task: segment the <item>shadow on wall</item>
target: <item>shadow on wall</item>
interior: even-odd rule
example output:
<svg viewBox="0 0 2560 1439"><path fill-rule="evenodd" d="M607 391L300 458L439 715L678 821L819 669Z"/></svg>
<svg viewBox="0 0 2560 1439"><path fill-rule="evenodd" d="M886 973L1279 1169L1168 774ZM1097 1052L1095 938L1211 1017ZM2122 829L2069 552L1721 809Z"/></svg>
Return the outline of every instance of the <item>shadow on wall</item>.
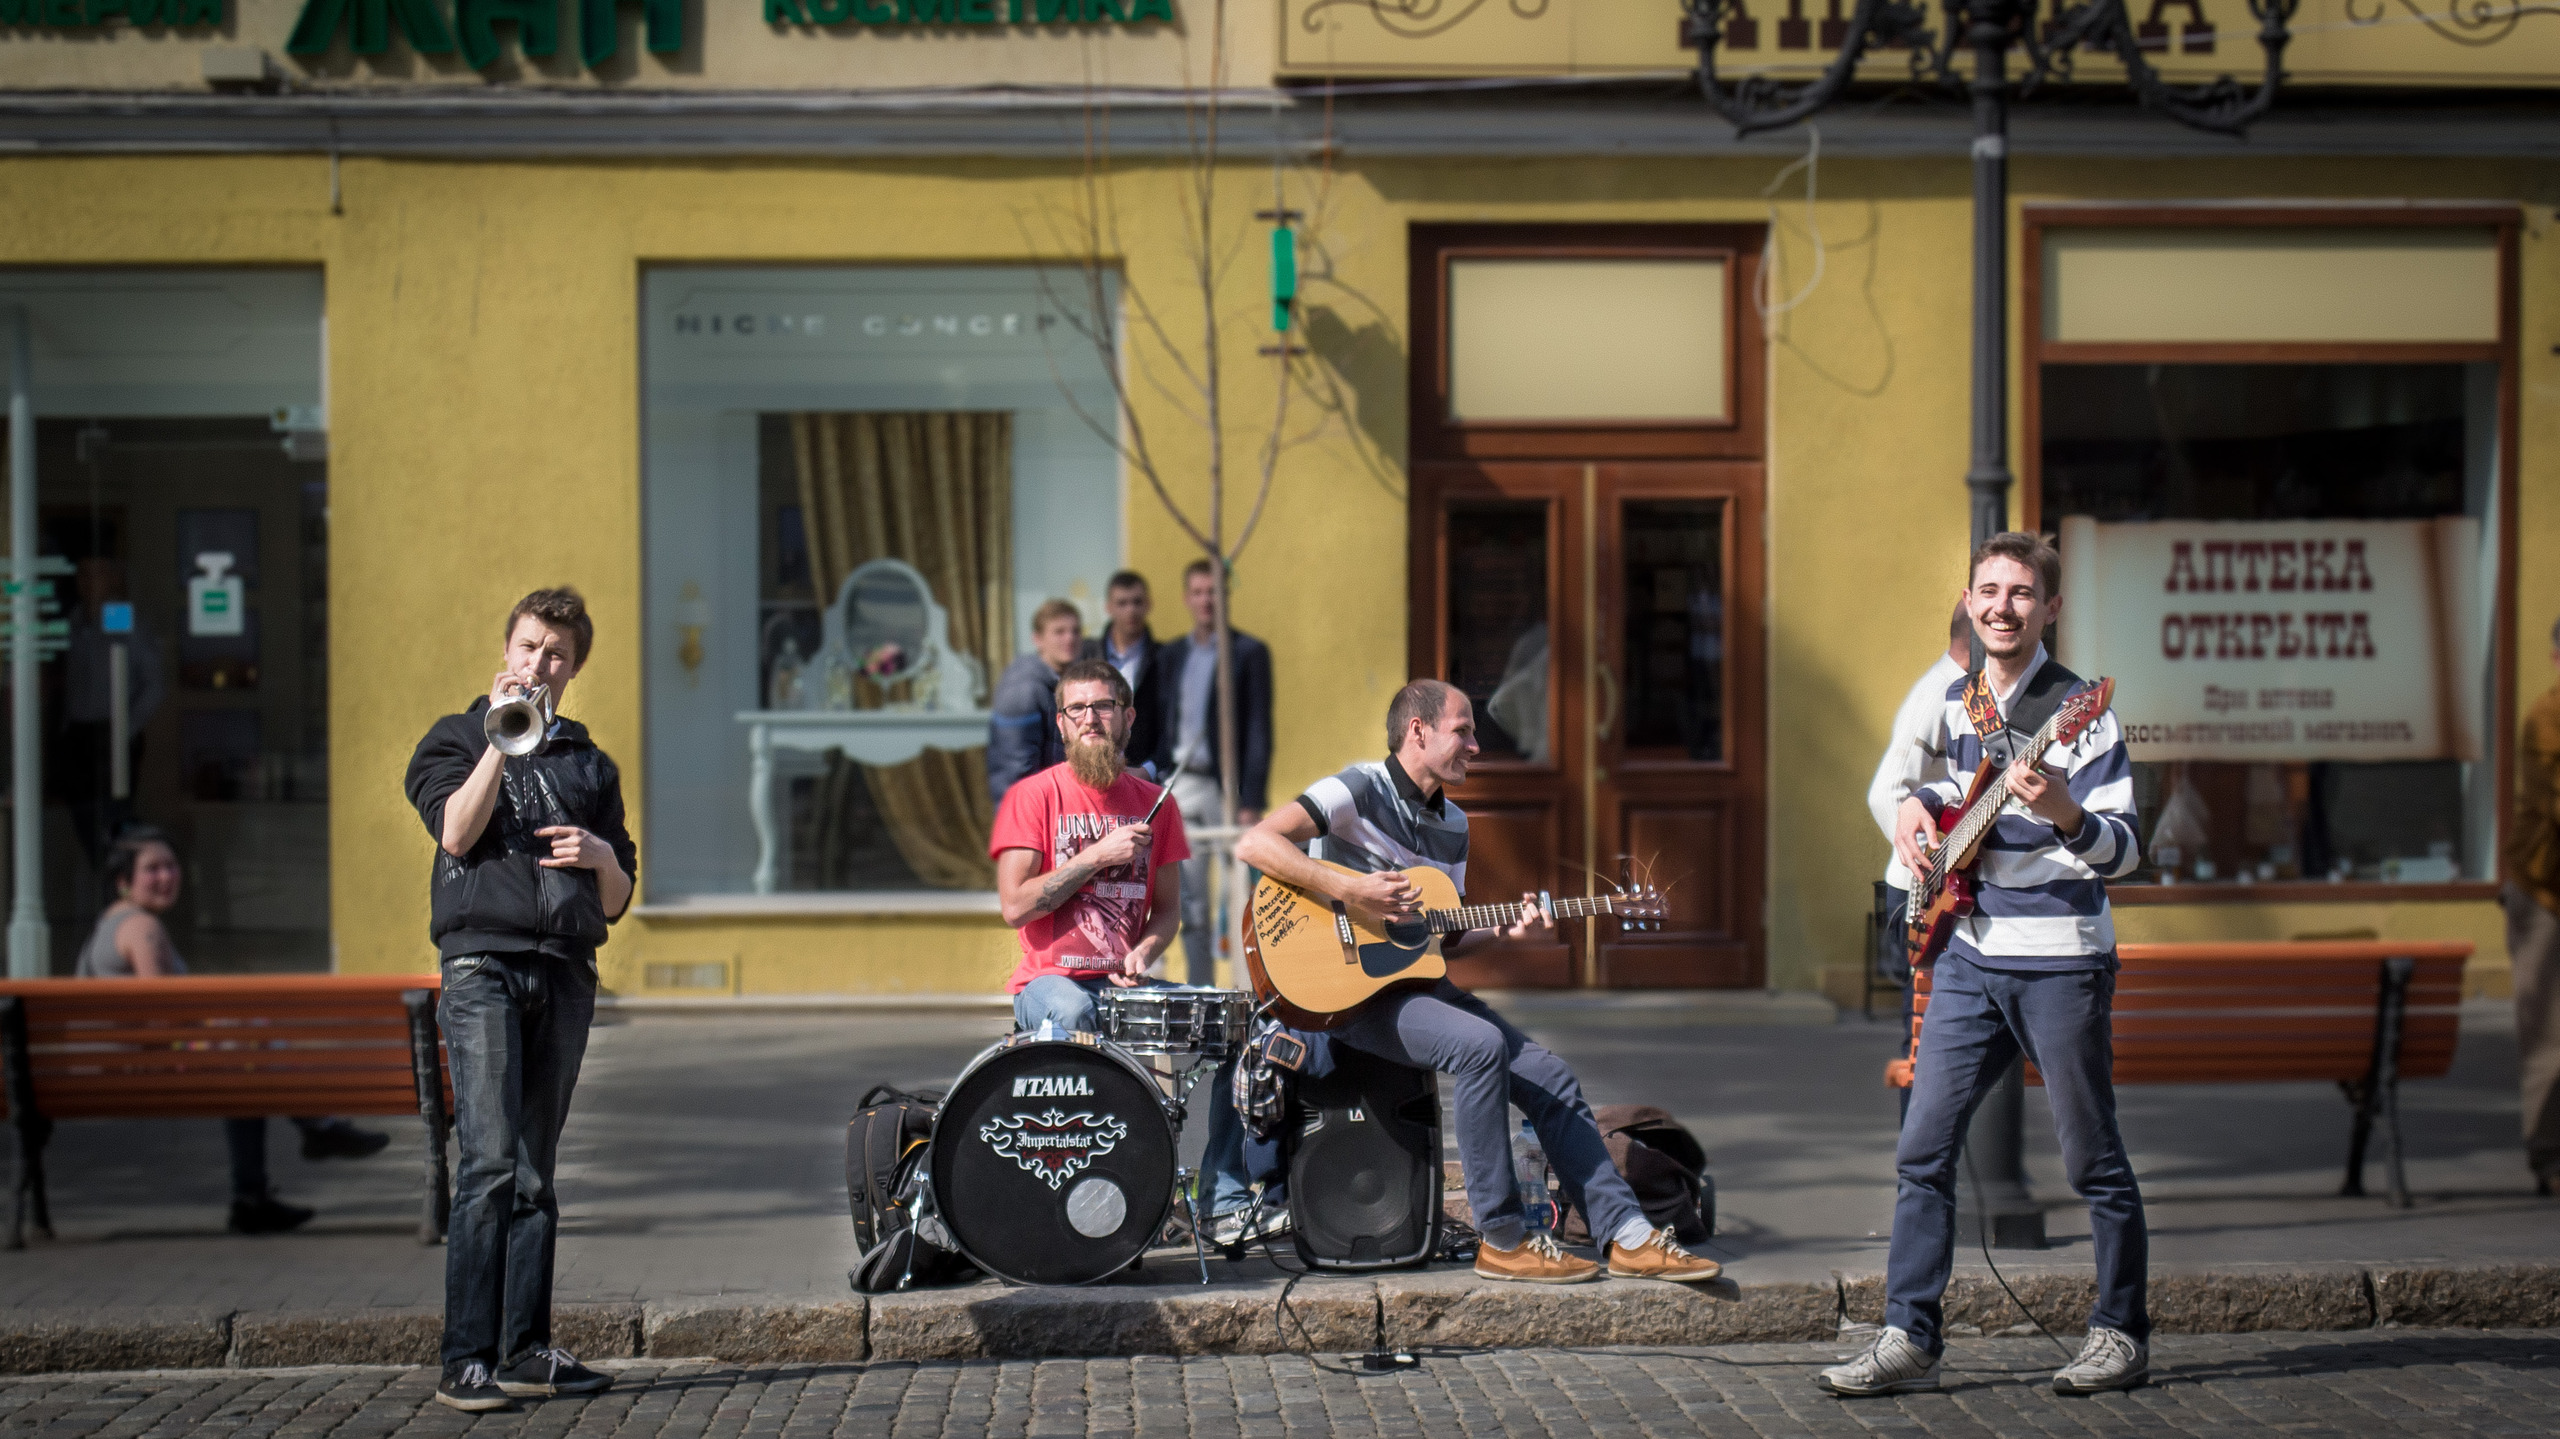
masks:
<svg viewBox="0 0 2560 1439"><path fill-rule="evenodd" d="M1402 471L1407 435L1403 394L1408 368L1407 348L1395 325L1365 297L1353 296L1367 313L1357 321L1329 305L1308 305L1303 312L1304 336L1317 361L1305 383L1320 407L1339 419L1364 472L1399 504L1407 497Z"/></svg>

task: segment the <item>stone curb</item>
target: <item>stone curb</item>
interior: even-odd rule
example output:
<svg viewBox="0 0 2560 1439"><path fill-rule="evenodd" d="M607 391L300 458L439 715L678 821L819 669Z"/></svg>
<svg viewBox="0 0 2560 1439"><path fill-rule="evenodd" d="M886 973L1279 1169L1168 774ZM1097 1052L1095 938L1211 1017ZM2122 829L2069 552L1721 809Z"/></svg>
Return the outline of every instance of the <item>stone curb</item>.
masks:
<svg viewBox="0 0 2560 1439"><path fill-rule="evenodd" d="M583 1358L703 1358L738 1364L1132 1355L1202 1355L1361 1351L1382 1340L1396 1347L1700 1346L1830 1339L1843 1322L1881 1322L1883 1276L1836 1274L1831 1282L1687 1286L1619 1280L1562 1288L1498 1284L1450 1270L1232 1283L1207 1287L1165 1281L1080 1289L1016 1288L994 1283L807 1305L730 1298L557 1306L554 1338ZM2249 1267L2155 1273L2150 1290L2155 1330L2168 1333L2359 1330L2379 1327L2560 1328L2560 1264L2461 1265ZM433 1365L442 1323L433 1309L388 1309L309 1314L149 1309L0 1314L0 1374L367 1364ZM2025 1269L2008 1277L2020 1305L1988 1274L1958 1273L1944 1297L1948 1329L1957 1334L2079 1330L2095 1293L2086 1269Z"/></svg>

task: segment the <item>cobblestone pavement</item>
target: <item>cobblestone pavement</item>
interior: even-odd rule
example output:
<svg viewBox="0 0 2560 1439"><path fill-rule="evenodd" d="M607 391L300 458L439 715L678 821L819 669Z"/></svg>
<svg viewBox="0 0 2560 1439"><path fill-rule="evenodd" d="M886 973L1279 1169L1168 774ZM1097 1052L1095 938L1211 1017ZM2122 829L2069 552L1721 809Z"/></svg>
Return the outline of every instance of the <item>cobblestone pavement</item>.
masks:
<svg viewBox="0 0 2560 1439"><path fill-rule="evenodd" d="M468 1417L433 1403L431 1370L373 1368L41 1377L0 1381L0 1434L44 1437L253 1436L650 1436L654 1439L811 1439L820 1435L1545 1435L1980 1435L2016 1439L2129 1435L2216 1439L2250 1436L2548 1435L2560 1431L2560 1331L2409 1331L2165 1338L2154 1348L2154 1384L2132 1393L2063 1400L2040 1388L2054 1357L2044 1340L1959 1340L1950 1351L1942 1393L1845 1402L1815 1391L1810 1378L1837 1346L1744 1346L1715 1350L1498 1351L1426 1355L1415 1369L1367 1376L1293 1356L753 1367L635 1361L617 1365L617 1387L597 1398L528 1401L515 1411Z"/></svg>

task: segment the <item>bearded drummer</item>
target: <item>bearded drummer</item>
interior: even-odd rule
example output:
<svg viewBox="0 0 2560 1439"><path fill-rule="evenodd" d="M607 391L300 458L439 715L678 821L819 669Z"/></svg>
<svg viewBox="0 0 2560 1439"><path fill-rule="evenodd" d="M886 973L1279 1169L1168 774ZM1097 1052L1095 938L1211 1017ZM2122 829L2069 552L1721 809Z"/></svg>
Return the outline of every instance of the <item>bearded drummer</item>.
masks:
<svg viewBox="0 0 2560 1439"><path fill-rule="evenodd" d="M1147 972L1173 946L1180 924L1179 865L1190 853L1179 807L1158 804L1162 789L1125 768L1122 751L1134 718L1131 687L1118 668L1102 659L1070 663L1059 675L1055 718L1067 759L1014 783L1001 802L990 840L1002 916L1018 933L1023 954L1009 981L1017 1029L1036 1031L1047 1022L1066 1032L1098 1032L1096 995L1106 989L1160 985ZM1230 1060L1214 1077L1206 1164L1231 1180L1214 1186L1219 1194L1244 1192L1242 1142L1229 1085ZM1248 1236L1231 1217L1213 1232L1222 1244L1286 1231L1285 1211L1274 1211Z"/></svg>
<svg viewBox="0 0 2560 1439"><path fill-rule="evenodd" d="M1162 789L1125 768L1121 747L1133 720L1130 685L1115 667L1097 658L1071 662L1059 676L1055 718L1067 758L1019 781L1005 793L990 838L1003 917L1019 934L1023 954L1009 981L1017 1026L1030 1031L1049 1021L1066 1031L1096 1029L1095 994L1106 986L1136 987L1177 937L1179 922L1178 864L1190 854L1180 813L1174 806L1156 807Z"/></svg>

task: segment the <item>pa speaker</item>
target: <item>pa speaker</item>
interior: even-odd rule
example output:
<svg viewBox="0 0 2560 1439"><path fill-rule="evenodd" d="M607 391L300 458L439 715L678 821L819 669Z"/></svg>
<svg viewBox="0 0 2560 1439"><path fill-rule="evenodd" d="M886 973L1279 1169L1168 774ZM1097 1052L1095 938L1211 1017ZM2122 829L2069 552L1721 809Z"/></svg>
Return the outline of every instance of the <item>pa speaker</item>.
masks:
<svg viewBox="0 0 2560 1439"><path fill-rule="evenodd" d="M1442 1168L1437 1076L1334 1044L1330 1075L1294 1081L1289 1118L1288 1192L1297 1253L1309 1268L1332 1271L1361 1271L1424 1265L1440 1241Z"/></svg>

